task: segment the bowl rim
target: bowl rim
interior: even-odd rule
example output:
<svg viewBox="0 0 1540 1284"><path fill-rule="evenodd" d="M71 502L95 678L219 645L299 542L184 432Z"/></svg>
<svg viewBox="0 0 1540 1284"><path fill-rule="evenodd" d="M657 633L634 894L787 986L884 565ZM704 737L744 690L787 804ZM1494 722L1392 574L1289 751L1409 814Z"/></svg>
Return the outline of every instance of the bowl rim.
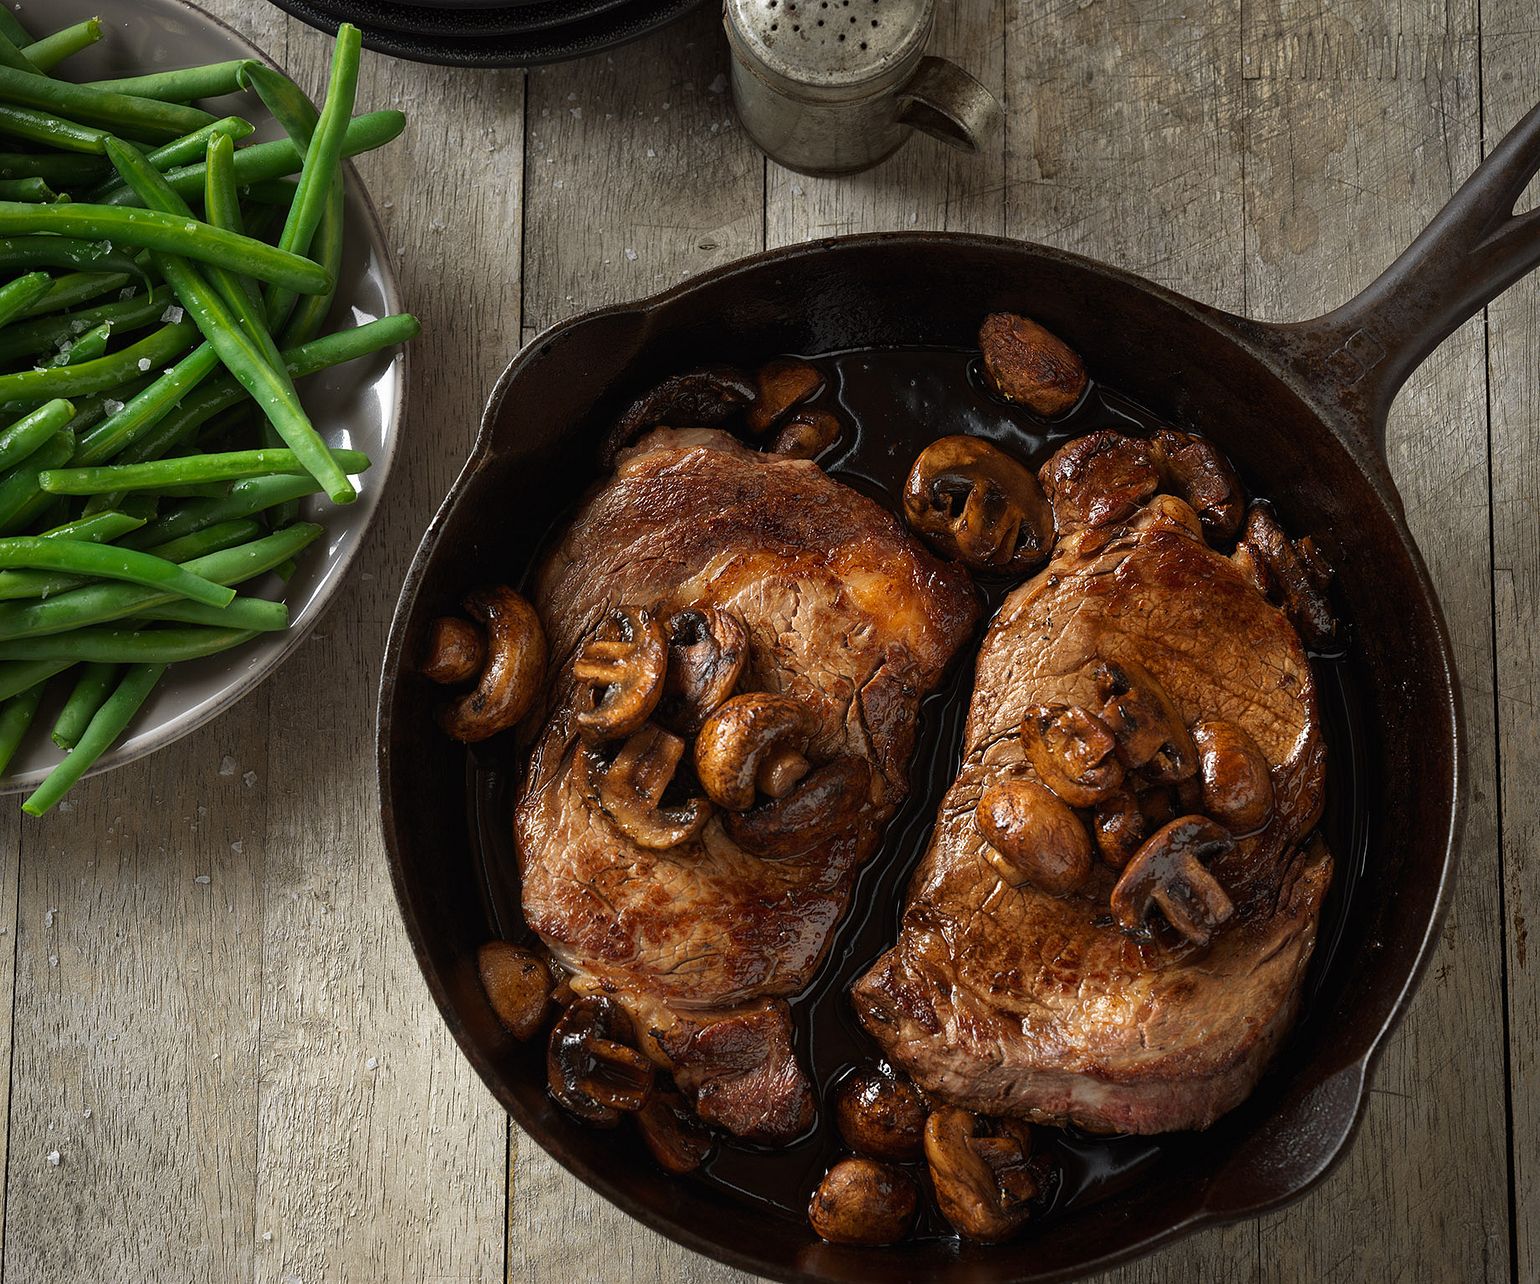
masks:
<svg viewBox="0 0 1540 1284"><path fill-rule="evenodd" d="M338 552L327 552L325 579L312 600L311 608L276 637L280 640L254 665L230 676L215 695L142 732L142 739L125 739L103 755L81 776L82 780L102 775L162 750L214 720L256 690L297 650L332 606L374 523L399 447L410 369L410 344L403 344L390 354L383 377L393 383L388 412L381 425L382 458L372 459L366 477L373 496L356 538ZM356 200L364 216L364 226L388 316L404 310L379 213L351 160L343 159L346 195ZM261 48L221 19L188 0L158 0L184 11L190 18L218 31L231 45L281 73L284 69ZM53 769L49 766L0 776L0 797L23 792L38 786Z"/></svg>
<svg viewBox="0 0 1540 1284"><path fill-rule="evenodd" d="M1461 686L1442 605L1386 470L1382 476L1321 399L1320 391L1280 361L1268 338L1278 327L1231 314L1116 266L1052 246L1009 237L940 230L899 230L826 237L762 250L697 273L654 294L585 310L548 326L516 351L490 391L469 455L428 524L403 578L383 657L376 716L376 790L392 883L417 962L445 1023L476 1072L511 1118L563 1168L633 1219L686 1248L738 1269L797 1284L823 1284L829 1277L808 1269L786 1269L706 1235L639 1202L579 1153L559 1151L517 1098L501 1089L501 1075L472 1038L426 948L423 926L407 887L390 784L393 768L390 739L408 619L423 587L428 558L469 483L494 444L494 428L513 383L551 344L583 326L631 314L649 316L700 290L789 259L864 247L909 245L918 252L938 244L1037 256L1115 279L1189 315L1274 373L1344 445L1366 480L1376 491L1425 589L1433 612L1433 639L1445 681L1452 729L1449 811L1437 884L1409 963L1366 1040L1316 1086L1343 1084L1352 1092L1353 1112L1336 1129L1330 1151L1314 1170L1287 1191L1231 1207L1214 1207L1206 1196L1166 1227L1058 1271L1033 1277L1045 1281L1068 1281L1144 1257L1208 1227L1235 1224L1296 1203L1331 1175L1351 1150L1365 1117L1374 1071L1426 972L1449 912L1467 809L1466 733Z"/></svg>

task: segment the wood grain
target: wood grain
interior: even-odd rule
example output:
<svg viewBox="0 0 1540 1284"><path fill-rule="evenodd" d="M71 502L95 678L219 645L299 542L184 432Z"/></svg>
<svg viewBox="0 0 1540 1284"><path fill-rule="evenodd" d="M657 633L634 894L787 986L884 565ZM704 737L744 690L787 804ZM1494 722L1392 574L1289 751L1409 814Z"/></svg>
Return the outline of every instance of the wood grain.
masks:
<svg viewBox="0 0 1540 1284"><path fill-rule="evenodd" d="M1513 1207L1514 1279L1522 1282L1540 1277L1540 959L1529 956L1530 923L1540 909L1540 791L1535 772L1540 760L1540 509L1540 282L1530 276L1492 304L1488 310L1493 556L1495 707L1501 768L1499 806L1503 875L1508 1012L1509 1096ZM1540 101L1540 32L1529 0L1484 0L1482 11L1482 75L1485 146L1489 151L1512 125ZM1520 210L1535 208L1540 183L1532 183Z"/></svg>
<svg viewBox="0 0 1540 1284"><path fill-rule="evenodd" d="M1414 1004L1379 1065L1365 1123L1346 1161L1311 1197L1260 1224L1262 1278L1273 1281L1390 1275L1413 1281L1496 1280L1508 1277L1503 1053L1490 626L1486 398L1482 328L1477 320L1461 328L1415 375L1395 406L1388 434L1392 470L1444 606L1465 694L1468 798L1460 877L1444 936ZM1246 271L1249 310L1261 319L1302 319L1337 305L1372 279L1420 231L1480 158L1476 16L1474 0L1384 5L1367 1L1324 5L1305 0L1247 0Z"/></svg>

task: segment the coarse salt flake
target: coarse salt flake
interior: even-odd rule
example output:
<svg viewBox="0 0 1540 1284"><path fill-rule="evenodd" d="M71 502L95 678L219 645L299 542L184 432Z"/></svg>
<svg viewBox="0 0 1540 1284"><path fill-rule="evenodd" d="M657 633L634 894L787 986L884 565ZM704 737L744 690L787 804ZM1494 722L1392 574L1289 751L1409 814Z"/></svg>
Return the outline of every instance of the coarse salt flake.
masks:
<svg viewBox="0 0 1540 1284"><path fill-rule="evenodd" d="M235 774L237 767L236 759L232 756L227 754L221 757L218 769L218 774L223 777L231 776Z"/></svg>
<svg viewBox="0 0 1540 1284"><path fill-rule="evenodd" d="M54 1167L60 1166L62 1158L61 1153L57 1150L53 1150L47 1153L46 1158L48 1164Z"/></svg>
<svg viewBox="0 0 1540 1284"><path fill-rule="evenodd" d="M196 875L193 881L198 884L207 885L211 883L211 876L207 874Z"/></svg>
<svg viewBox="0 0 1540 1284"><path fill-rule="evenodd" d="M136 363L138 369L142 372L148 372L152 364L151 358L145 357L139 359Z"/></svg>
<svg viewBox="0 0 1540 1284"><path fill-rule="evenodd" d="M638 257L637 251L633 248L627 247L624 251L625 258L629 261L635 262Z"/></svg>
<svg viewBox="0 0 1540 1284"><path fill-rule="evenodd" d="M124 403L120 401L110 398L106 398L103 402L103 407L108 415L115 415L124 409Z"/></svg>
<svg viewBox="0 0 1540 1284"><path fill-rule="evenodd" d="M175 324L181 322L185 315L183 308L174 304L168 306L162 314L160 319L164 322Z"/></svg>
<svg viewBox="0 0 1540 1284"><path fill-rule="evenodd" d="M376 1057L371 1056L366 1059L365 1063L366 1069L371 1070L377 1069L379 1063Z"/></svg>

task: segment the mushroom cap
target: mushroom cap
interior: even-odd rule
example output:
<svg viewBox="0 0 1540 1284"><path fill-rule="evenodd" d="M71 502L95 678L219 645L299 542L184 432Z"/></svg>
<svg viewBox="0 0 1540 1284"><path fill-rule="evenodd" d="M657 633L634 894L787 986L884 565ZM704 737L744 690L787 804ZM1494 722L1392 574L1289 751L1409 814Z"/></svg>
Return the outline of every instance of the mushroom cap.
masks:
<svg viewBox="0 0 1540 1284"><path fill-rule="evenodd" d="M544 685L548 645L536 610L522 597L506 586L491 586L472 591L462 602L467 613L485 627L485 664L476 686L443 708L439 715L440 725L449 736L465 742L481 741L515 725L530 710Z"/></svg>
<svg viewBox="0 0 1540 1284"><path fill-rule="evenodd" d="M1240 530L1245 513L1244 493L1232 464L1225 454L1207 439L1167 427L1160 427L1152 438L1152 452L1166 486L1188 503L1198 516L1204 534L1212 543L1232 540Z"/></svg>
<svg viewBox="0 0 1540 1284"><path fill-rule="evenodd" d="M520 1040L529 1039L538 1032L548 1007L552 985L550 971L544 962L530 951L505 941L498 940L485 943L478 951L478 973L489 1002L502 1024Z"/></svg>
<svg viewBox="0 0 1540 1284"><path fill-rule="evenodd" d="M956 1231L965 1237L982 1242L998 1242L1015 1234L1030 1216L1031 1202L1041 1192L1037 1174L1030 1162L1030 1128L1014 1120L988 1121L1000 1135L986 1135L986 1121L959 1107L944 1106L932 1112L925 1126L924 1150L940 1210Z"/></svg>
<svg viewBox="0 0 1540 1284"><path fill-rule="evenodd" d="M749 654L749 631L738 616L724 608L705 606L685 608L670 615L665 631L668 639L666 669L662 698L654 714L659 722L682 735L694 735L706 719L731 696Z"/></svg>
<svg viewBox="0 0 1540 1284"><path fill-rule="evenodd" d="M993 444L979 437L952 435L933 441L914 461L904 487L903 506L907 521L940 552L976 570L1015 574L1027 571L1047 558L1055 533L1053 511L1030 469Z"/></svg>
<svg viewBox="0 0 1540 1284"><path fill-rule="evenodd" d="M819 1237L834 1243L873 1246L896 1243L908 1236L918 1204L918 1191L912 1179L902 1169L869 1158L859 1157L843 1159L828 1170L809 1200L808 1220Z"/></svg>
<svg viewBox="0 0 1540 1284"><path fill-rule="evenodd" d="M817 726L814 714L804 703L787 696L762 691L737 695L723 702L701 727L694 745L696 771L709 798L729 811L744 812L753 806L763 773L789 754L795 754L806 768L804 753Z"/></svg>
<svg viewBox="0 0 1540 1284"><path fill-rule="evenodd" d="M1098 716L1079 706L1030 706L1023 716L1020 734L1028 759L1042 783L1071 807L1090 807L1122 785L1124 773L1116 752L1117 742L1112 732Z"/></svg>
<svg viewBox="0 0 1540 1284"><path fill-rule="evenodd" d="M1233 847L1233 837L1213 820L1199 815L1188 815L1167 823L1144 842L1124 869L1111 894L1111 908L1120 925L1132 931L1141 928L1152 909L1159 909L1174 929L1195 946L1207 946L1214 931L1233 915L1233 903L1205 863Z"/></svg>
<svg viewBox="0 0 1540 1284"><path fill-rule="evenodd" d="M773 428L795 408L816 396L826 384L823 374L810 363L792 358L783 358L768 362L756 374L756 397L746 416L746 425L751 434L761 434Z"/></svg>
<svg viewBox="0 0 1540 1284"><path fill-rule="evenodd" d="M990 786L980 798L975 810L975 824L988 845L984 855L1009 886L1031 885L1051 895L1068 895L1083 887L1091 874L1093 855L1090 837L1078 816L1049 790L1029 779L1009 779Z"/></svg>
<svg viewBox="0 0 1540 1284"><path fill-rule="evenodd" d="M1116 737L1118 756L1126 768L1142 770L1148 777L1171 784L1192 777L1198 769L1197 752L1185 724L1165 688L1144 666L1133 659L1103 660L1095 670L1096 689L1105 702L1098 715Z"/></svg>
<svg viewBox="0 0 1540 1284"><path fill-rule="evenodd" d="M653 724L647 724L629 737L614 758L607 763L594 751L586 749L589 794L614 824L630 839L650 851L676 847L699 835L711 816L711 804L698 796L681 805L665 808L660 805L686 747L682 739Z"/></svg>
<svg viewBox="0 0 1540 1284"><path fill-rule="evenodd" d="M592 743L624 738L639 730L651 716L662 696L668 663L668 645L662 624L648 608L629 605L616 608L604 619L575 655L571 670L577 685L574 700L579 734Z"/></svg>
<svg viewBox="0 0 1540 1284"><path fill-rule="evenodd" d="M481 630L473 622L447 615L432 621L418 670L431 681L446 685L456 685L467 682L480 673L485 661L485 640Z"/></svg>
<svg viewBox="0 0 1540 1284"><path fill-rule="evenodd" d="M574 1001L553 1027L547 1051L548 1087L558 1104L585 1122L608 1127L616 1126L622 1114L638 1111L645 1105L653 1088L654 1070L652 1063L632 1045L635 1036L634 1027L625 1010L612 999L595 996Z"/></svg>
<svg viewBox="0 0 1540 1284"><path fill-rule="evenodd" d="M1049 418L1066 413L1078 402L1089 382L1081 357L1060 339L1031 319L1012 313L994 313L985 318L978 335L985 380L999 396Z"/></svg>
<svg viewBox="0 0 1540 1284"><path fill-rule="evenodd" d="M845 1078L837 1089L835 1104L836 1122L842 1138L855 1152L882 1159L905 1161L917 1158L922 1151L924 1126L927 1112L924 1100L917 1088L906 1079L897 1078L871 1070L859 1070Z"/></svg>
<svg viewBox="0 0 1540 1284"><path fill-rule="evenodd" d="M1253 738L1239 724L1219 719L1204 719L1193 725L1192 734L1198 753L1202 786L1201 793L1203 809L1235 834L1249 833L1262 827L1271 816L1274 803L1274 791L1267 760Z"/></svg>

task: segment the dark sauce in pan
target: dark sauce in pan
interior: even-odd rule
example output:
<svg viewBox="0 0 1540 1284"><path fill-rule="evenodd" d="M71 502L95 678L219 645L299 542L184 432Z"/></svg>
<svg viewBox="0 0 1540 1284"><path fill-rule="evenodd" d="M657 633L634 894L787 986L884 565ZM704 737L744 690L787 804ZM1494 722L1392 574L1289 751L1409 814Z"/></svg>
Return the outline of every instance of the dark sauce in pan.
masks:
<svg viewBox="0 0 1540 1284"><path fill-rule="evenodd" d="M977 637L961 649L944 683L923 703L909 796L890 823L879 850L858 876L847 913L812 984L791 999L798 1051L819 1096L821 1114L810 1132L790 1145L769 1149L723 1137L701 1171L682 1180L710 1182L770 1213L804 1225L809 1194L830 1165L848 1153L833 1124L832 1098L841 1080L855 1069L882 1064L878 1048L861 1030L846 996L850 986L896 938L907 884L928 843L934 815L958 768L978 638L1015 581L978 581L983 607ZM837 409L847 426L842 439L819 459L828 474L898 513L903 482L916 455L934 438L954 433L986 437L1036 467L1066 439L1105 427L1143 435L1162 421L1129 399L1095 383L1070 415L1049 425L991 395L981 382L976 352L931 349L859 350L813 358L829 378L816 404ZM1325 812L1321 827L1335 859L1335 871L1306 985L1303 1021L1333 962L1368 845L1368 823L1361 790L1368 749L1350 650L1314 659L1329 753ZM1056 1171L1035 1224L1087 1207L1157 1174L1169 1140L1156 1137L1098 1137L1041 1126L1034 1133L1035 1152L1052 1155ZM469 813L490 905L500 929L510 940L525 938L510 829L518 763L472 754L467 779ZM915 1235L951 1237L951 1229L926 1199ZM909 1166L924 1189L923 1162Z"/></svg>

